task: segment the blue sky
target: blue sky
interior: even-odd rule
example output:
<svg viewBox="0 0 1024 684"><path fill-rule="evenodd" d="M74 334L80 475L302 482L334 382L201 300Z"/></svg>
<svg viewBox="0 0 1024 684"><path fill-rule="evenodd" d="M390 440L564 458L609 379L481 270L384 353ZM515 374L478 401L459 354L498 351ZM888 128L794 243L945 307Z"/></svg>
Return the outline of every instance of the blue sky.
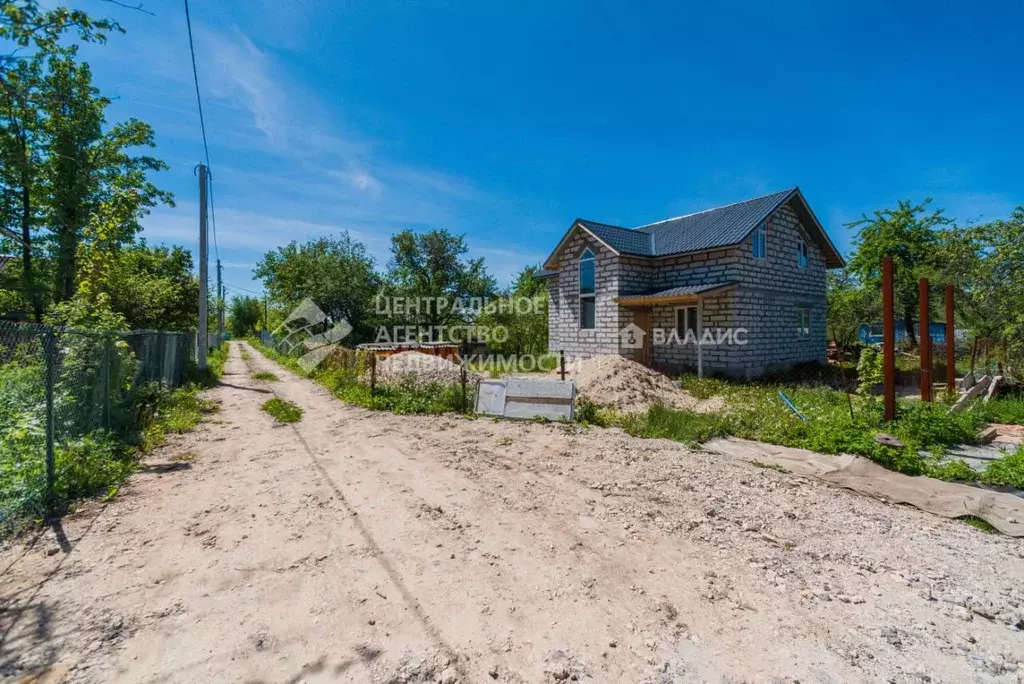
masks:
<svg viewBox="0 0 1024 684"><path fill-rule="evenodd" d="M809 2L632 3L578 2L452 2L193 0L192 13L215 184L218 243L229 286L259 291L250 271L262 253L284 243L347 230L366 243L382 268L387 262L390 236L397 230L443 228L466 234L473 255L483 257L502 283L523 266L543 259L577 216L631 227L798 185L841 250L849 250L852 234L842 224L903 198L931 197L954 218L977 221L1004 216L1024 200L1024 65L1020 50L1024 12L1017 3ZM193 168L203 155L181 2L148 0L153 16L90 0L83 7L120 20L129 32L87 52L102 91L115 98L110 119L136 116L156 127L160 155L173 166L158 182L176 193L177 208L157 210L145 223L148 240L195 247L197 196Z"/></svg>

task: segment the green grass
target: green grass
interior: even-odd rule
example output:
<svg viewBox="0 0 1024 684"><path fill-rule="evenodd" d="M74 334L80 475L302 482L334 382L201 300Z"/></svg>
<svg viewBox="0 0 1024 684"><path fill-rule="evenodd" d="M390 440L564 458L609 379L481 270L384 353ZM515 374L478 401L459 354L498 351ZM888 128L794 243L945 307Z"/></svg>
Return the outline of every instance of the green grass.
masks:
<svg viewBox="0 0 1024 684"><path fill-rule="evenodd" d="M302 408L292 402L276 397L274 397L263 404L261 409L276 419L279 423L295 423L301 420L303 413Z"/></svg>
<svg viewBox="0 0 1024 684"><path fill-rule="evenodd" d="M893 470L911 475L925 475L951 481L977 481L994 485L1011 485L1024 489L1024 451L991 463L984 473L976 473L960 460L945 457L952 445L974 443L983 425L995 415L1015 418L1019 400L1000 400L952 415L947 404L900 400L895 421L883 422L881 399L843 393L826 385L784 384L770 381L742 382L685 376L679 382L698 400L722 395L726 402L722 412L698 414L654 406L645 413L618 415L585 402L577 404L577 414L583 422L598 425L617 425L636 437L667 438L694 446L721 436L732 436L831 454L847 453L863 456ZM786 407L777 394L782 389L808 420L802 421ZM884 433L898 438L905 447L893 448L877 443L875 436Z"/></svg>
<svg viewBox="0 0 1024 684"><path fill-rule="evenodd" d="M987 422L1018 425L1024 425L1024 395L1014 397L998 398L988 402L976 402L972 410L982 416Z"/></svg>
<svg viewBox="0 0 1024 684"><path fill-rule="evenodd" d="M372 392L367 383L366 359L361 359L356 367L343 367L332 364L329 360L308 374L299 367L296 359L264 346L257 340L249 338L248 342L266 356L298 375L310 378L328 389L338 398L344 402L376 410L388 411L399 414L439 414L453 412L468 413L475 403L475 388L472 382L467 385L464 399L461 384L430 384L422 385L405 383L396 385L378 385Z"/></svg>
<svg viewBox="0 0 1024 684"><path fill-rule="evenodd" d="M94 392L95 383L86 381L61 385L54 402L58 430L54 454L55 470L53 510L59 514L69 511L80 499L98 496L111 497L138 466L139 455L165 442L168 434L185 432L194 428L204 415L217 410L217 405L199 398L199 388L211 384L222 370L226 349L211 352L209 373L200 375L192 368L187 385L170 391L156 383L136 386L126 395L136 363L126 348L117 347L121 359L111 383L109 429L96 429L101 417L96 403L105 399ZM42 369L36 359L28 355L8 358L0 367L0 525L10 530L45 515L45 420L42 410ZM78 357L86 373L95 366L88 355Z"/></svg>
<svg viewBox="0 0 1024 684"><path fill-rule="evenodd" d="M262 381L275 382L279 381L278 376L271 372L265 371L260 371L252 374L252 378L255 380Z"/></svg>
<svg viewBox="0 0 1024 684"><path fill-rule="evenodd" d="M983 519L975 516L965 516L958 519L967 525L989 534L994 534L999 533L997 529L989 523Z"/></svg>

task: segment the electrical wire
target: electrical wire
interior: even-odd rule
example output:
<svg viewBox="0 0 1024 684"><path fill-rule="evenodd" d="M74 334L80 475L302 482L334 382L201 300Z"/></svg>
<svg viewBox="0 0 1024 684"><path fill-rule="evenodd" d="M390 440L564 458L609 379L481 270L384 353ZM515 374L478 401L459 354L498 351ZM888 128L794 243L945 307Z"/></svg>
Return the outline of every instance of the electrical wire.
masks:
<svg viewBox="0 0 1024 684"><path fill-rule="evenodd" d="M227 288L246 293L252 294L260 296L265 296L266 293L262 292L259 292L228 283L224 283L224 286Z"/></svg>
<svg viewBox="0 0 1024 684"><path fill-rule="evenodd" d="M213 199L213 190L212 175L209 151L198 77L197 67L191 23L188 0L184 0L184 6L193 74L202 135L205 159L208 172L207 176L210 199L210 205L215 253L215 257L219 262L219 250L217 242L215 211Z"/></svg>

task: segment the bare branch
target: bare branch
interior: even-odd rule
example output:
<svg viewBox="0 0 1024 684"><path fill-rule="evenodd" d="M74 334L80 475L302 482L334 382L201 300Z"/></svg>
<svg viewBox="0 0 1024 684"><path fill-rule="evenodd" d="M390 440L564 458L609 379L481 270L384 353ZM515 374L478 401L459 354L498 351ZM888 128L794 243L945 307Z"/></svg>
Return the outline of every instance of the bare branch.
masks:
<svg viewBox="0 0 1024 684"><path fill-rule="evenodd" d="M121 2L118 0L101 0L102 2L106 2L120 7L137 11L153 16L157 16L155 13L145 9L144 8L141 2L136 5L131 5Z"/></svg>

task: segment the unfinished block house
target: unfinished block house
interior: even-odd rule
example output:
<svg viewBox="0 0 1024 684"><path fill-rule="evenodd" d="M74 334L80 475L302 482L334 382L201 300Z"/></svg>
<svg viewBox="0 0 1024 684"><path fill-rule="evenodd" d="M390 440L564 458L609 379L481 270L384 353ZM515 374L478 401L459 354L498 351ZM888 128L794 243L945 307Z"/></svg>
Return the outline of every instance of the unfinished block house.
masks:
<svg viewBox="0 0 1024 684"><path fill-rule="evenodd" d="M752 377L798 364L826 361L826 269L843 267L844 261L798 188L630 229L577 218L550 255L540 274L549 281L549 350L584 357L602 354L621 354L658 369Z"/></svg>

